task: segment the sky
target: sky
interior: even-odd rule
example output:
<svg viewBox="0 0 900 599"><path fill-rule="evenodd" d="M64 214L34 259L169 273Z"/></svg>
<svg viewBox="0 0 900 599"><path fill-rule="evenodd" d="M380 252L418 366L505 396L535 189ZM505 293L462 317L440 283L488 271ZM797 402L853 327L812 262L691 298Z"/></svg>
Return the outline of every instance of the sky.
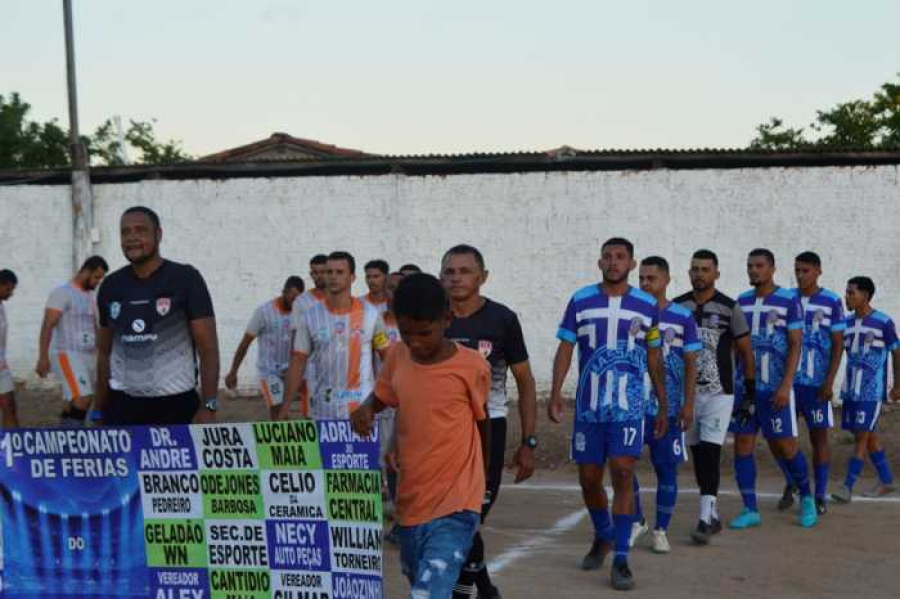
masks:
<svg viewBox="0 0 900 599"><path fill-rule="evenodd" d="M900 72L900 48L897 44L900 1L868 0L856 4L829 0L731 2L719 0L447 1L409 0L383 1L73 0L81 128L89 133L112 114L135 120L154 120L158 138L180 140L188 153L199 156L263 139L276 131L370 152L394 155L545 150L567 145L582 149L745 147L753 137L756 126L777 114L792 125L809 125L817 111L847 100L867 97ZM67 113L62 2L55 0L0 0L0 95L19 91L37 121L58 118L67 127Z"/></svg>

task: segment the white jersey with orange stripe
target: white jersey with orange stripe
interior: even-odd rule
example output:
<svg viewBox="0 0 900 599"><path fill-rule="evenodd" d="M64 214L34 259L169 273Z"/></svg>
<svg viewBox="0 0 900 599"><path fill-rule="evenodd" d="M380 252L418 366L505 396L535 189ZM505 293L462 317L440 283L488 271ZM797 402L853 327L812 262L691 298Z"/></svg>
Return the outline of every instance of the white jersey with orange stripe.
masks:
<svg viewBox="0 0 900 599"><path fill-rule="evenodd" d="M366 295L359 296L359 300L372 306L381 314L384 315L387 310L388 306L387 300L376 301L371 298L371 293L364 294Z"/></svg>
<svg viewBox="0 0 900 599"><path fill-rule="evenodd" d="M382 317L373 306L353 298L350 309L338 312L330 310L325 303L316 303L301 312L294 339L293 351L303 353L309 358L306 376L310 400L310 417L317 419L347 419L351 411L371 393L374 387L373 351L388 348L389 340Z"/></svg>
<svg viewBox="0 0 900 599"><path fill-rule="evenodd" d="M93 293L84 290L71 281L56 288L51 292L45 308L60 313L60 317L53 331L52 338L52 348L58 352L94 352L96 344L96 301Z"/></svg>
<svg viewBox="0 0 900 599"><path fill-rule="evenodd" d="M257 307L247 326L246 332L258 339L257 356L257 371L260 379L271 376L283 376L289 365L291 352L292 312L283 308L281 297L277 297Z"/></svg>
<svg viewBox="0 0 900 599"><path fill-rule="evenodd" d="M299 296L295 300L292 307L292 317L294 320L294 328L296 328L296 323L298 322L300 313L310 307L317 304L324 303L326 295L324 290L314 288L304 292Z"/></svg>

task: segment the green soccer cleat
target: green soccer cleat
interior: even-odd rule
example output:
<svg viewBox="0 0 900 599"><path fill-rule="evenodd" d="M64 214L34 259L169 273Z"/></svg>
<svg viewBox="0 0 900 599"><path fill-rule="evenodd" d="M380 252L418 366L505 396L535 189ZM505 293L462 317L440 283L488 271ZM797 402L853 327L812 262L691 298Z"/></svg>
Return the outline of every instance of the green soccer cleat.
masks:
<svg viewBox="0 0 900 599"><path fill-rule="evenodd" d="M739 530L745 529L753 527L757 527L761 525L761 517L758 511L752 511L746 508L745 507L741 514L730 522L728 526L732 529Z"/></svg>
<svg viewBox="0 0 900 599"><path fill-rule="evenodd" d="M818 517L816 504L814 498L810 495L801 498L800 513L798 520L801 527L810 528L816 525Z"/></svg>

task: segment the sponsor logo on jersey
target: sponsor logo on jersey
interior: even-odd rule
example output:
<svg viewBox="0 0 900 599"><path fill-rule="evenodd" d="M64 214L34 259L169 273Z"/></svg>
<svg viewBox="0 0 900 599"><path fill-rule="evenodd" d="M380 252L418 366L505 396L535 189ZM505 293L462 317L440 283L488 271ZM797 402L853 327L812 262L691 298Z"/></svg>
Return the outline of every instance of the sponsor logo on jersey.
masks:
<svg viewBox="0 0 900 599"><path fill-rule="evenodd" d="M641 319L638 317L634 317L630 323L629 331L629 335L633 336L637 336L640 332L642 323Z"/></svg>
<svg viewBox="0 0 900 599"><path fill-rule="evenodd" d="M134 332L138 333L142 333L146 328L146 324L144 320L140 319L137 319L132 322L132 328Z"/></svg>
<svg viewBox="0 0 900 599"><path fill-rule="evenodd" d="M719 325L720 319L718 314L713 314L709 317L709 321L710 327L716 327Z"/></svg>
<svg viewBox="0 0 900 599"><path fill-rule="evenodd" d="M670 345L675 341L676 337L676 332L674 328L666 328L664 334L665 342Z"/></svg>
<svg viewBox="0 0 900 599"><path fill-rule="evenodd" d="M156 310L160 316L164 316L168 314L170 310L171 306L171 298L158 298L156 301Z"/></svg>
<svg viewBox="0 0 900 599"><path fill-rule="evenodd" d="M121 304L118 302L111 302L109 307L110 309L110 316L113 320L117 319L120 314L121 310Z"/></svg>

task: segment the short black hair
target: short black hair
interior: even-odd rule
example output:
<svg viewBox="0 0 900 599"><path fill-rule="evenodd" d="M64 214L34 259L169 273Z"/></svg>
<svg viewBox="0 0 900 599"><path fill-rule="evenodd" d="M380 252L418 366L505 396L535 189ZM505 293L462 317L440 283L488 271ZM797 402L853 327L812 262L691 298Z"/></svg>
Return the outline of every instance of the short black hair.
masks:
<svg viewBox="0 0 900 599"><path fill-rule="evenodd" d="M79 272L87 271L89 272L93 272L98 269L102 269L106 272L109 272L109 267L105 259L98 255L94 255L86 259L79 270Z"/></svg>
<svg viewBox="0 0 900 599"><path fill-rule="evenodd" d="M821 260L818 254L814 252L810 251L804 251L797 255L795 259L796 262L799 262L812 265L818 268L821 268Z"/></svg>
<svg viewBox="0 0 900 599"><path fill-rule="evenodd" d="M437 278L431 275L423 273L416 273L404 277L400 282L394 295L393 308L395 316L420 321L427 321L432 322L444 318L449 312L449 299L443 286Z"/></svg>
<svg viewBox="0 0 900 599"><path fill-rule="evenodd" d="M342 260L347 261L351 274L355 274L355 260L353 256L349 252L341 250L330 252L330 254L326 257L328 261L337 261Z"/></svg>
<svg viewBox="0 0 900 599"><path fill-rule="evenodd" d="M624 246L628 252L630 257L634 257L634 244L627 239L620 237L613 237L604 242L601 248L601 252L606 248L610 246Z"/></svg>
<svg viewBox="0 0 900 599"><path fill-rule="evenodd" d="M303 280L300 276L294 275L287 278L284 284L284 289L294 288L298 290L302 293L305 289L305 284Z"/></svg>
<svg viewBox="0 0 900 599"><path fill-rule="evenodd" d="M18 285L18 278L12 270L8 269L0 270L0 284L9 284Z"/></svg>
<svg viewBox="0 0 900 599"><path fill-rule="evenodd" d="M478 249L473 246L465 244L459 244L447 250L441 260L442 264L449 256L456 255L472 255L481 270L485 270L485 262L482 254Z"/></svg>
<svg viewBox="0 0 900 599"><path fill-rule="evenodd" d="M375 259L371 260L365 264L364 270L375 269L379 270L386 275L390 272L390 268L388 262L382 259Z"/></svg>
<svg viewBox="0 0 900 599"><path fill-rule="evenodd" d="M698 249L692 254L692 259L701 260L711 260L718 269L719 263L718 258L716 254L712 251L708 249Z"/></svg>
<svg viewBox="0 0 900 599"><path fill-rule="evenodd" d="M642 266L655 266L664 272L669 273L669 265L668 261L664 258L660 256L650 256L643 259L640 264Z"/></svg>
<svg viewBox="0 0 900 599"><path fill-rule="evenodd" d="M866 292L870 300L874 297L876 291L876 287L873 280L869 277L863 276L855 276L848 280L847 285L854 285L858 290Z"/></svg>
<svg viewBox="0 0 900 599"><path fill-rule="evenodd" d="M160 228L161 222L157 213L148 207L138 205L140 206L133 206L125 210L122 216L130 214L143 214L148 217L156 228Z"/></svg>
<svg viewBox="0 0 900 599"><path fill-rule="evenodd" d="M765 257L771 266L775 266L775 257L773 253L768 249L764 248L755 248L748 253L748 258L757 257Z"/></svg>
<svg viewBox="0 0 900 599"><path fill-rule="evenodd" d="M309 262L310 266L315 265L322 265L327 263L328 257L326 254L316 254L311 258Z"/></svg>
<svg viewBox="0 0 900 599"><path fill-rule="evenodd" d="M422 269L415 264L411 263L408 263L400 267L399 271L411 271L414 273L421 273Z"/></svg>

